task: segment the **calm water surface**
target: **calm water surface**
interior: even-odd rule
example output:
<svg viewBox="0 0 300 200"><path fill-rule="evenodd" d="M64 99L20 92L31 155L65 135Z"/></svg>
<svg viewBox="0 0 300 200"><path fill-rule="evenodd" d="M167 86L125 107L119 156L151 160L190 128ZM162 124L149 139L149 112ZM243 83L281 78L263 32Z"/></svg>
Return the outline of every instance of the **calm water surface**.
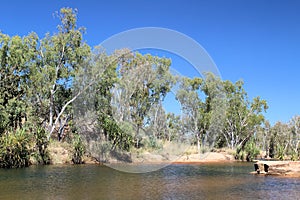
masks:
<svg viewBox="0 0 300 200"><path fill-rule="evenodd" d="M170 165L158 171L144 174L133 174L120 172L105 166L88 165L80 166L50 166L32 167L24 169L0 170L0 199L300 199L300 178L263 177L252 175L248 173L253 170L253 164L233 163L228 164L209 164L187 165Z"/></svg>

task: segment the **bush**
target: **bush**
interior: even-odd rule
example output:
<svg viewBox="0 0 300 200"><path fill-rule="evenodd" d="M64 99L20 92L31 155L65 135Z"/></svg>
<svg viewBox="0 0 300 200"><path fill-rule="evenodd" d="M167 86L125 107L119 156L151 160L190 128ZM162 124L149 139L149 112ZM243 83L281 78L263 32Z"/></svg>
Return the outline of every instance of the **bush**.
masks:
<svg viewBox="0 0 300 200"><path fill-rule="evenodd" d="M85 148L81 138L80 136L76 134L74 138L73 139L73 153L72 162L75 164L82 164L84 163L83 158L85 152Z"/></svg>
<svg viewBox="0 0 300 200"><path fill-rule="evenodd" d="M251 140L247 143L245 147L245 151L247 155L246 160L249 162L253 161L258 155L259 155L260 151L256 146L254 141L253 139Z"/></svg>
<svg viewBox="0 0 300 200"><path fill-rule="evenodd" d="M236 152L235 159L238 160L245 161L245 151L238 148Z"/></svg>
<svg viewBox="0 0 300 200"><path fill-rule="evenodd" d="M159 150L162 149L162 145L156 137L151 135L146 141L146 144L147 148L155 150Z"/></svg>
<svg viewBox="0 0 300 200"><path fill-rule="evenodd" d="M236 159L244 161L245 160L247 160L247 162L251 162L258 156L260 152L258 148L256 147L254 139L250 139L252 140L249 140L247 144L246 144L244 149L242 149L238 148L237 151L236 155Z"/></svg>
<svg viewBox="0 0 300 200"><path fill-rule="evenodd" d="M285 156L284 147L283 146L278 144L277 147L277 158L280 160L284 160L284 154Z"/></svg>
<svg viewBox="0 0 300 200"><path fill-rule="evenodd" d="M298 153L294 151L293 151L291 155L291 160L293 161L297 161L298 159Z"/></svg>
<svg viewBox="0 0 300 200"><path fill-rule="evenodd" d="M38 163L41 164L45 165L50 164L50 155L48 149L49 142L47 138L46 132L44 128L40 128L40 126L34 133L36 146L35 153L35 157Z"/></svg>
<svg viewBox="0 0 300 200"><path fill-rule="evenodd" d="M32 145L32 140L29 134L26 133L25 129L20 129L15 132L9 133L1 136L0 141L1 146L0 147L0 167L3 168L18 168L25 167L29 166L30 162L29 163L31 152L32 154L33 149L31 143Z"/></svg>

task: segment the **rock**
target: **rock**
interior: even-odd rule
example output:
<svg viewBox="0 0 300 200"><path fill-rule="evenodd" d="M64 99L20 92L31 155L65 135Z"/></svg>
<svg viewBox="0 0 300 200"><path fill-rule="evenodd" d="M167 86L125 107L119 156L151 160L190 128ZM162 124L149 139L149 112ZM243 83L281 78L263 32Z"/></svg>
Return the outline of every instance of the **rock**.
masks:
<svg viewBox="0 0 300 200"><path fill-rule="evenodd" d="M257 174L270 175L289 176L300 176L300 162L286 161L259 161L254 164L255 172Z"/></svg>

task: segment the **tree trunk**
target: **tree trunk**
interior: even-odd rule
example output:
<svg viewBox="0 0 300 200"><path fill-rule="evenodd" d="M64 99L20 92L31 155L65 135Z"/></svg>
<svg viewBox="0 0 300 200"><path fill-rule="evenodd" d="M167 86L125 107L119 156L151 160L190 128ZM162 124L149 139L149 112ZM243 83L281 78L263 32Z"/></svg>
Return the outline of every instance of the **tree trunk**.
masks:
<svg viewBox="0 0 300 200"><path fill-rule="evenodd" d="M228 149L230 147L229 140L226 134L224 133L223 134L224 138L225 138Z"/></svg>
<svg viewBox="0 0 300 200"><path fill-rule="evenodd" d="M54 113L53 115L54 109L53 111L54 103L54 91L55 90L51 89L50 94L50 98L49 113L49 126L48 124L49 133L52 129L53 123L53 119Z"/></svg>
<svg viewBox="0 0 300 200"><path fill-rule="evenodd" d="M138 139L139 133L139 128L140 128L138 124L136 134L136 148L139 148L139 137Z"/></svg>
<svg viewBox="0 0 300 200"><path fill-rule="evenodd" d="M80 91L70 100L64 105L59 113L56 118L55 122L53 124L53 106L54 108L53 98L55 91L53 90L55 89L51 90L51 94L52 94L50 98L50 112L49 117L50 115L49 124L49 133L47 137L48 140L50 140L50 138L55 128L55 127L59 120L62 115L69 104L70 104L77 99L79 95L80 95L85 91L94 83L94 80L91 81L91 82ZM51 102L52 102L52 106L51 107ZM54 86L52 87L55 88ZM52 97L52 101L51 100Z"/></svg>
<svg viewBox="0 0 300 200"><path fill-rule="evenodd" d="M231 136L231 149L234 149L234 133L232 131Z"/></svg>
<svg viewBox="0 0 300 200"><path fill-rule="evenodd" d="M61 118L59 121L60 125L60 127L58 133L58 141L61 141L62 140L64 131L67 124L69 120L69 116L67 116L64 121L63 123Z"/></svg>
<svg viewBox="0 0 300 200"><path fill-rule="evenodd" d="M201 154L201 150L200 139L199 132L197 135L197 146L198 154L200 155Z"/></svg>

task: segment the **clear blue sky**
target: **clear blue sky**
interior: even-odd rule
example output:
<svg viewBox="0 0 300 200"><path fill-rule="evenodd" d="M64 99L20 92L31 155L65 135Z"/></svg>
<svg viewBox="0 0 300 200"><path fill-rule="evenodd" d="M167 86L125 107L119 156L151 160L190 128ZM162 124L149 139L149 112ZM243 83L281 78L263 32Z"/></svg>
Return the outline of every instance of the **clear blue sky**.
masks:
<svg viewBox="0 0 300 200"><path fill-rule="evenodd" d="M0 21L0 30L10 35L25 35L32 31L37 32L41 37L47 32L53 33L59 21L52 16L54 12L65 6L78 9L79 19L78 24L87 28L85 39L91 46L97 45L112 35L129 29L149 26L169 28L183 33L191 37L201 44L211 56L220 70L223 79L228 79L232 81L243 79L245 83L245 87L250 97L259 96L267 100L270 107L266 116L271 122L280 121L286 122L293 116L300 113L300 63L300 1L266 0L211 0L207 1L195 0L154 0L148 1L144 0L129 0L125 1L119 0L102 1L92 0L50 0L12 0L1 2Z"/></svg>

